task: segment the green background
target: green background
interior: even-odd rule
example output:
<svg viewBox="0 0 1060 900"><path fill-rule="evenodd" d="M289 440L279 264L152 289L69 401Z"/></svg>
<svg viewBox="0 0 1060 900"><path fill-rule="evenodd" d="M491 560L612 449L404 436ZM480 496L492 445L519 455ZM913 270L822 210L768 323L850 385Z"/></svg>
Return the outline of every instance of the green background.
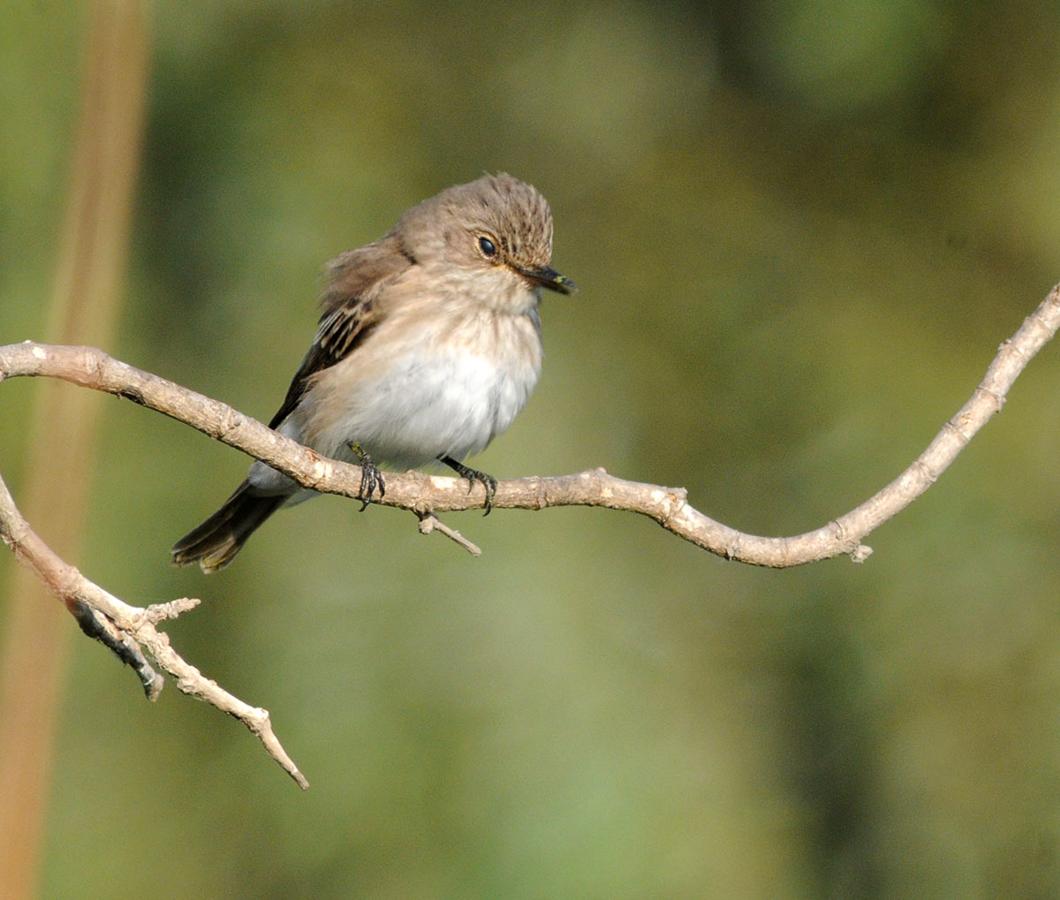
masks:
<svg viewBox="0 0 1060 900"><path fill-rule="evenodd" d="M1030 366L1005 408L928 494L868 539L876 553L861 567L841 559L780 573L726 563L629 514L576 509L449 516L485 553L475 560L441 537L420 537L411 515L324 498L276 516L220 576L169 568L167 548L223 499L247 466L241 454L135 405L107 399L82 571L133 604L200 595L204 606L167 628L181 653L240 697L269 708L279 735L314 785L303 796L236 723L170 690L152 707L104 650L78 637L61 722L41 884L43 896L450 897L1047 897L1060 895L1060 357L1054 345ZM971 392L997 349L1060 276L1060 9L1052 2L791 2L732 4L169 3L154 7L147 130L123 317L109 353L268 419L313 333L322 262L382 234L406 207L448 185L504 169L541 188L556 215L555 266L580 284L575 298L545 297L543 380L517 424L473 463L500 477L566 473L597 465L628 478L686 487L696 508L747 532L784 535L811 529L856 505L905 467ZM69 4L18 1L0 11L0 343L42 337L67 183L86 16ZM30 381L3 385L0 464L18 499Z"/></svg>

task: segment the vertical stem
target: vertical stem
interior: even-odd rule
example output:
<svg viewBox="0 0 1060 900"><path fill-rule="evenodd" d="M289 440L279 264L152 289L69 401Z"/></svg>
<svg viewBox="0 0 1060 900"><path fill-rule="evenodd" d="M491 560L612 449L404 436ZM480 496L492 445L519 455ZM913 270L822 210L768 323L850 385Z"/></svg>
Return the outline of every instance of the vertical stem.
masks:
<svg viewBox="0 0 1060 900"><path fill-rule="evenodd" d="M48 327L50 341L107 345L120 311L134 188L138 172L148 55L145 4L140 0L95 0L91 5L75 150ZM32 897L40 858L55 730L71 625L42 584L24 567L15 567L8 590L7 617L0 647L0 844L0 881L6 897ZM76 561L84 528L100 398L49 380L40 384L26 448L29 457L22 507L63 558Z"/></svg>

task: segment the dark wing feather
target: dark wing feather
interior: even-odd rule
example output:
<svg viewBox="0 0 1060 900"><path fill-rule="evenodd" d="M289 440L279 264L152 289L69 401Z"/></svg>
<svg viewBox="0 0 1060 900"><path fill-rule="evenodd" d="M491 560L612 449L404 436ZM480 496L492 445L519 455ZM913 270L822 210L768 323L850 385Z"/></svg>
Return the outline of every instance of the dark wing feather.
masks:
<svg viewBox="0 0 1060 900"><path fill-rule="evenodd" d="M291 382L283 403L268 425L276 429L294 409L308 388L312 376L344 359L362 342L382 317L378 299L383 287L414 264L413 258L403 250L397 238L392 234L375 243L343 254L329 265L329 283L321 302L323 309L314 341Z"/></svg>

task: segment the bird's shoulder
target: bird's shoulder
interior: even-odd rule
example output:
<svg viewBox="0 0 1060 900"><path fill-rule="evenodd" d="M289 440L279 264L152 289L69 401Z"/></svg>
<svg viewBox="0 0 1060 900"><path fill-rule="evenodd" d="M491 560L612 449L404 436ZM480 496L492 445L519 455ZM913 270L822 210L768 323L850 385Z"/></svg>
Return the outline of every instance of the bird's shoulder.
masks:
<svg viewBox="0 0 1060 900"><path fill-rule="evenodd" d="M385 292L387 288L416 264L414 257L405 250L398 235L393 232L376 242L344 253L328 264L326 288L321 298L321 314L314 340L291 383L283 404L269 423L275 429L293 410L307 389L312 376L346 358L365 338L386 314Z"/></svg>
<svg viewBox="0 0 1060 900"><path fill-rule="evenodd" d="M385 304L381 303L385 289L415 264L413 257L405 251L396 235L390 234L378 242L344 253L329 264L327 286L321 300L322 311L314 344L323 351L330 366L343 359L385 312Z"/></svg>

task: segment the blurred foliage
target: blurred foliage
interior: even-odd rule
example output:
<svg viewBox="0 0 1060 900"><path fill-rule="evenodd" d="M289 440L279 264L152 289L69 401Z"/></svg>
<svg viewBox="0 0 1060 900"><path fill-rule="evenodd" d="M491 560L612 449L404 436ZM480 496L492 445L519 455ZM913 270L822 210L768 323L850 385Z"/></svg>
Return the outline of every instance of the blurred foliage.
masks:
<svg viewBox="0 0 1060 900"><path fill-rule="evenodd" d="M861 567L842 560L781 573L728 565L633 517L583 509L452 518L486 553L475 561L441 539L418 536L412 517L325 498L277 516L221 576L168 568L167 547L223 499L247 461L178 424L109 400L84 572L132 603L201 595L205 606L169 628L185 655L244 698L270 707L279 733L314 785L303 797L232 722L171 692L154 708L98 646L79 643L60 740L43 895L133 897L148 883L164 896L329 897L550 897L1055 896L1060 893L1060 618L1060 357L1051 346L1018 383L1005 409L929 494L869 539L877 553ZM776 534L811 529L863 499L906 465L971 391L996 349L1060 276L1060 60L1054 51L1060 10L1051 2L832 2L520 5L232 2L157 5L150 113L127 311L112 354L268 418L315 328L313 301L323 260L379 236L410 203L488 170L507 170L539 186L556 213L555 264L583 287L575 299L545 298L545 376L528 410L479 462L500 477L603 466L626 477L687 486L694 505L741 529ZM40 336L64 195L84 21L64 4L14 0L0 11L0 343ZM17 496L30 382L4 384L0 463Z"/></svg>

